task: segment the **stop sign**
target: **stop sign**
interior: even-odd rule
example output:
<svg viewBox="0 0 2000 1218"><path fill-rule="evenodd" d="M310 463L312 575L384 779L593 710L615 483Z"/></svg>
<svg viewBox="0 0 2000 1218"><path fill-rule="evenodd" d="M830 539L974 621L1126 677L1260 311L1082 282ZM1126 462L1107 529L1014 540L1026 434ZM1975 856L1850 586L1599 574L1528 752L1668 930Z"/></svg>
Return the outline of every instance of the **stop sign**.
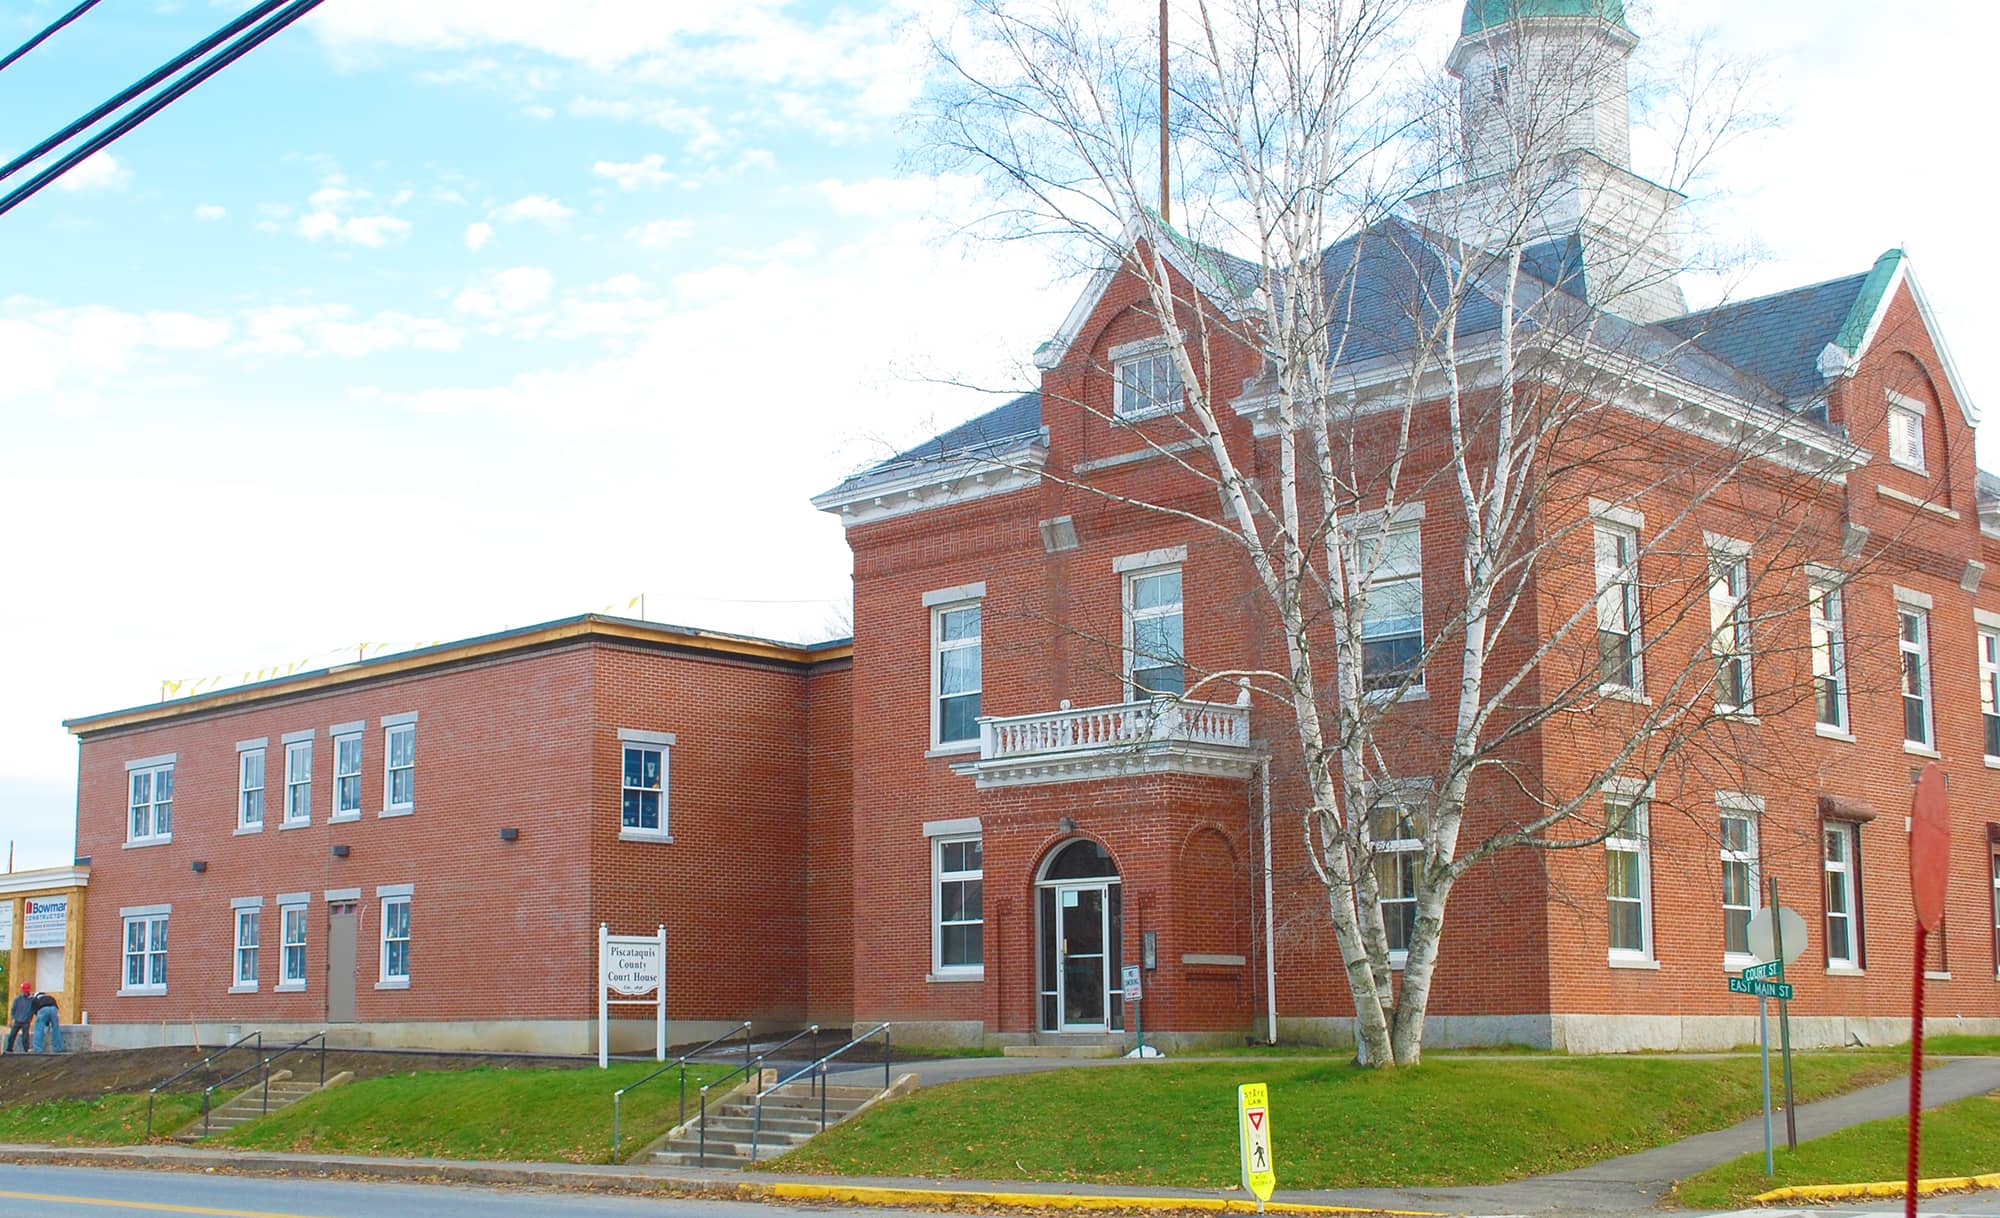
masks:
<svg viewBox="0 0 2000 1218"><path fill-rule="evenodd" d="M1950 843L1948 803L1944 771L1934 762L1926 765L1921 773L1913 798L1910 839L1910 861L1912 890L1917 920L1926 931L1935 931L1944 919Z"/></svg>

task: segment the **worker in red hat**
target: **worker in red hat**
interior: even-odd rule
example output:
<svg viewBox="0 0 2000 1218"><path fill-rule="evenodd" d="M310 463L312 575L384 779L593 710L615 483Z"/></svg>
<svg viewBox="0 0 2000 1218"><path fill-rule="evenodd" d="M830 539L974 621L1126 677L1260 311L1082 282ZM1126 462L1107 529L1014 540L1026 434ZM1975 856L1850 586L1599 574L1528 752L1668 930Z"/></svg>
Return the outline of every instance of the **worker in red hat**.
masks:
<svg viewBox="0 0 2000 1218"><path fill-rule="evenodd" d="M5 1049L6 1053L13 1053L18 1039L21 1051L26 1052L30 1049L30 1028L33 1015L33 997L31 984L23 983L13 1000L10 1009L10 1029Z"/></svg>

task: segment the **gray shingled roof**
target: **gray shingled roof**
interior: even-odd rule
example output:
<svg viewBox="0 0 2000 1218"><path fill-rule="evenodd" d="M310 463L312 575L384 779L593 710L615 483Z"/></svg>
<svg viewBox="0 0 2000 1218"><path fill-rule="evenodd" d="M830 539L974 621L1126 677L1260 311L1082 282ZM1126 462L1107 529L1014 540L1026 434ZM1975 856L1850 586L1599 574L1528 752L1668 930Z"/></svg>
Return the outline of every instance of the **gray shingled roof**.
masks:
<svg viewBox="0 0 2000 1218"><path fill-rule="evenodd" d="M1818 360L1825 347L1837 338L1868 276L1864 273L1754 299L1735 302L1662 322L1662 326L1737 368L1758 377L1794 403L1815 398L1824 391Z"/></svg>
<svg viewBox="0 0 2000 1218"><path fill-rule="evenodd" d="M909 464L950 459L992 451L1039 432L1042 426L1039 391L1027 391L999 406L923 442L871 468L867 473L876 473Z"/></svg>

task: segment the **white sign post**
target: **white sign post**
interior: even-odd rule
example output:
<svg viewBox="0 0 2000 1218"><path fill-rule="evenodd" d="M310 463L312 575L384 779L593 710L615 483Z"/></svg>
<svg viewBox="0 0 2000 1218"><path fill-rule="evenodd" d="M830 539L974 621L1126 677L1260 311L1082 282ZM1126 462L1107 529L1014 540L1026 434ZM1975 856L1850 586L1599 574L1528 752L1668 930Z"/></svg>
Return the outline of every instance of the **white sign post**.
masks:
<svg viewBox="0 0 2000 1218"><path fill-rule="evenodd" d="M609 1007L615 1005L653 1005L656 1009L656 1060L665 1061L667 1045L666 984L666 931L662 924L654 936L611 935L607 924L600 923L598 948L599 1068L609 1068ZM614 992L623 997L611 997Z"/></svg>

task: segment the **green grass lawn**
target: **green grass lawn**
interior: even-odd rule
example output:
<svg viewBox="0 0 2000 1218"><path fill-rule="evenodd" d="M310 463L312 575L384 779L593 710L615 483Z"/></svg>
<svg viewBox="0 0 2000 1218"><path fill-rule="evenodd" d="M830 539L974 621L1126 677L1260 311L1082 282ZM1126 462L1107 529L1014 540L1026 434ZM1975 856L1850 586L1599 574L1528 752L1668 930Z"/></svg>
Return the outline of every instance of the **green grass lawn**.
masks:
<svg viewBox="0 0 2000 1218"><path fill-rule="evenodd" d="M1255 1063L1167 1063L1057 1071L986 1079L924 1089L835 1129L780 1161L781 1169L831 1173L1046 1180L1214 1188L1237 1180L1235 1086L1263 1081L1270 1086L1275 1154L1281 1188L1441 1186L1501 1182L1575 1167L1737 1122L1761 1110L1756 1059L1679 1060L1661 1057L1494 1059L1465 1056L1394 1073L1359 1070L1344 1064L1275 1058ZM1795 1089L1803 1101L1898 1076L1901 1064L1886 1055L1803 1055L1795 1061Z"/></svg>
<svg viewBox="0 0 2000 1218"><path fill-rule="evenodd" d="M2000 1055L2000 1036L1949 1035L1927 1036L1924 1042L1925 1056L1963 1056ZM1908 1045L1899 1046L1907 1057Z"/></svg>
<svg viewBox="0 0 2000 1218"><path fill-rule="evenodd" d="M62 1145L132 1145L145 1140L147 1108L146 1094L114 1094L90 1099L57 1100L0 1108L0 1142L43 1143ZM153 1124L154 1136L168 1136L199 1116L201 1109L201 1096L160 1094L155 1103Z"/></svg>
<svg viewBox="0 0 2000 1218"><path fill-rule="evenodd" d="M1678 1183L1670 1199L1676 1204L1705 1209L1733 1208L1768 1190L1792 1185L1864 1183L1904 1179L1908 1123L1902 1117L1862 1124L1802 1143L1796 1153L1779 1146L1774 1156L1776 1176L1766 1178L1762 1153L1744 1156ZM1976 1175L2000 1171L2000 1093L1961 1100L1925 1112L1921 1127L1920 1178Z"/></svg>
<svg viewBox="0 0 2000 1218"><path fill-rule="evenodd" d="M618 1063L609 1068L501 1068L395 1074L356 1082L311 1096L283 1111L216 1136L217 1143L253 1149L463 1159L499 1159L608 1163L612 1153L612 1093L652 1072L653 1063ZM679 1121L677 1074L670 1071L625 1098L622 1117L623 1153L632 1154ZM728 1067L690 1067L687 1098L692 1112L699 1083L724 1075Z"/></svg>

